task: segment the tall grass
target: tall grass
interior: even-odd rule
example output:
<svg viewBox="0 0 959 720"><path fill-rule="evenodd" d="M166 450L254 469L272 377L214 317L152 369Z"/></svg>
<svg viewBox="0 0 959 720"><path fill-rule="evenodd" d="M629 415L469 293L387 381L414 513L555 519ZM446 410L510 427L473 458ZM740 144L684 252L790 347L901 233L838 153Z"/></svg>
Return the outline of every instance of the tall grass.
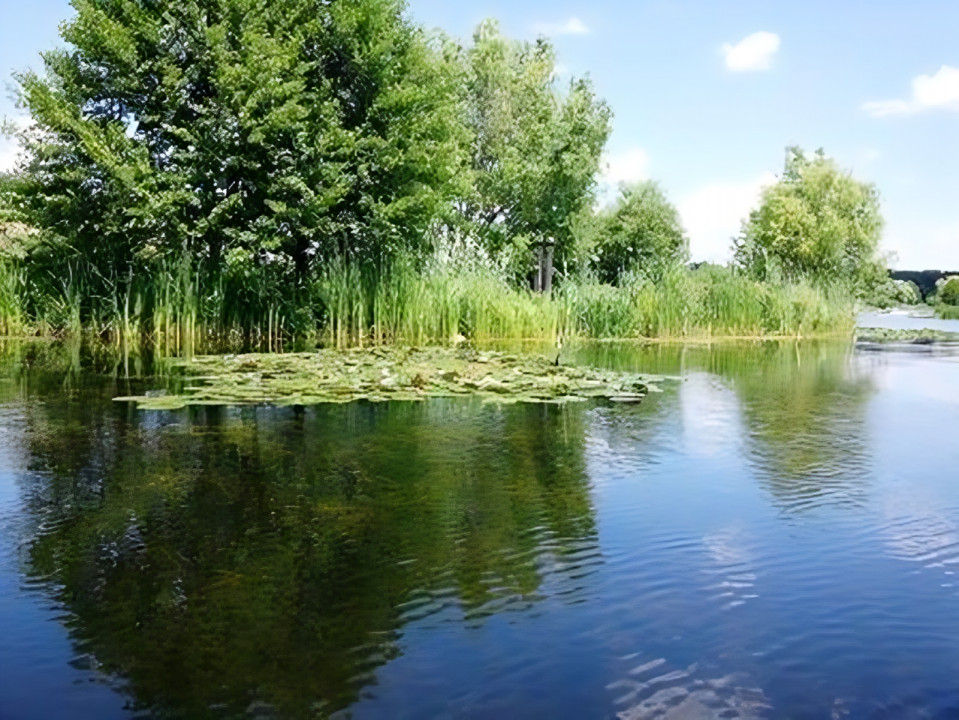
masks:
<svg viewBox="0 0 959 720"><path fill-rule="evenodd" d="M23 301L26 285L25 274L18 262L12 259L0 259L0 334L9 336L22 334L26 329L28 324L23 305Z"/></svg>
<svg viewBox="0 0 959 720"><path fill-rule="evenodd" d="M849 331L854 325L855 298L849 290L840 286L824 287L805 282L787 283L761 283L728 269L712 266L693 271L675 267L657 284L637 278L627 278L618 288L590 283L574 284L563 291L574 315L578 334L596 338L646 337L651 338L802 336Z"/></svg>
<svg viewBox="0 0 959 720"><path fill-rule="evenodd" d="M850 331L854 325L855 298L843 287L822 288L809 283L763 284L722 268L709 268L693 271L677 267L657 283L630 277L619 288L591 281L569 281L551 297L516 288L486 269L455 273L441 268L418 274L408 264L400 264L383 276L364 275L355 269L340 267L329 268L317 286L325 312L325 341L338 346L367 342L444 342L458 336L481 340L512 338L549 339L577 336L591 338L657 338L790 336L795 337Z"/></svg>
<svg viewBox="0 0 959 720"><path fill-rule="evenodd" d="M440 267L417 273L410 261L400 261L382 274L337 264L327 269L316 284L315 293L321 307L321 335L326 343L337 346L398 341L420 344L431 342L447 342L460 336L482 341L499 338L550 338L569 333L572 328L567 308L561 302L514 287L488 270L478 269L464 271Z"/></svg>
<svg viewBox="0 0 959 720"><path fill-rule="evenodd" d="M164 353L223 350L243 346L276 351L294 339L340 346L400 342L416 344L446 343L461 337L483 342L496 339L621 338L691 338L781 336L797 337L850 331L854 323L854 295L840 287L825 288L811 283L760 283L723 267L675 268L655 283L639 276L625 277L617 288L588 279L566 280L550 297L521 288L492 263L435 261L423 265L402 259L385 268L363 267L335 261L320 270L311 285L300 287L282 278L202 274L190 261L159 263L148 273L129 273L123 277L104 278L77 263L66 262L58 271L30 275L14 260L0 260L0 334L96 334L122 344L146 339Z"/></svg>

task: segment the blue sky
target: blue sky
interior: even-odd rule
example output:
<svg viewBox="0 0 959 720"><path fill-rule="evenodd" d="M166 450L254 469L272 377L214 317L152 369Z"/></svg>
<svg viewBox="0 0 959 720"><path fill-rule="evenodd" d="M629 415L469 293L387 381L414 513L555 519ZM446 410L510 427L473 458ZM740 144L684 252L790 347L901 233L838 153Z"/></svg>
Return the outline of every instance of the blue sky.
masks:
<svg viewBox="0 0 959 720"><path fill-rule="evenodd" d="M605 171L610 181L652 178L660 182L682 213L696 259L723 260L741 219L755 203L759 187L781 170L786 145L822 148L861 178L878 184L887 221L884 248L897 254L900 268L959 267L959 3L954 0L806 0L802 3L726 0L591 1L411 0L411 13L418 22L465 38L484 17L497 17L508 35L532 40L539 32L553 36L564 71L576 75L588 73L616 115ZM57 23L71 12L65 0L0 1L0 74L40 65L36 53L55 44ZM0 115L16 114L6 94L0 101ZM9 162L12 148L0 146L0 165Z"/></svg>

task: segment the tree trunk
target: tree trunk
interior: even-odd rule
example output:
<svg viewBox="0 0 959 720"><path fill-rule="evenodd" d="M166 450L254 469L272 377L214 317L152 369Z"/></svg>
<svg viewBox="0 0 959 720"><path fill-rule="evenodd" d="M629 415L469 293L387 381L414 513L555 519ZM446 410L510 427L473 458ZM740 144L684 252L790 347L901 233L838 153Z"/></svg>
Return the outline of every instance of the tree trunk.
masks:
<svg viewBox="0 0 959 720"><path fill-rule="evenodd" d="M536 259L533 283L533 291L539 293L543 291L543 276L544 254L544 248L542 244L538 244L536 248Z"/></svg>
<svg viewBox="0 0 959 720"><path fill-rule="evenodd" d="M555 245L554 242L549 242L546 247L542 268L543 277L542 282L542 290L546 295L551 295L553 272L553 262Z"/></svg>

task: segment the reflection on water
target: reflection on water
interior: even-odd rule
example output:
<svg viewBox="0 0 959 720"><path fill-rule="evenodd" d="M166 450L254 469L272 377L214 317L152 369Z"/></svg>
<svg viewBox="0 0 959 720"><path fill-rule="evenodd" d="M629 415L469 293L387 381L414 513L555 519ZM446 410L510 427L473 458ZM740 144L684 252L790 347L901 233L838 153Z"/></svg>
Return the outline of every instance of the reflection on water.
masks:
<svg viewBox="0 0 959 720"><path fill-rule="evenodd" d="M645 348L640 354L633 345L613 344L582 350L579 359L626 370L643 370L669 376L684 376L685 384L678 392L684 431L690 439L683 451L690 453L715 452L740 444L762 484L784 509L797 511L824 503L861 502L868 477L868 450L865 434L865 407L872 390L870 373L845 345L832 343L769 343L744 345L721 344L713 347L664 345Z"/></svg>
<svg viewBox="0 0 959 720"><path fill-rule="evenodd" d="M958 702L959 650L950 639L959 619L959 490L946 480L959 457L946 437L959 419L959 361L894 352L859 355L846 345L773 343L709 347L599 345L570 352L591 363L677 377L641 406L492 406L466 401L300 408L198 409L175 413L143 413L109 400L161 383L134 379L157 368L152 360L48 345L7 346L0 356L0 533L0 664L15 682L0 685L2 717L615 717L620 718L946 716Z"/></svg>

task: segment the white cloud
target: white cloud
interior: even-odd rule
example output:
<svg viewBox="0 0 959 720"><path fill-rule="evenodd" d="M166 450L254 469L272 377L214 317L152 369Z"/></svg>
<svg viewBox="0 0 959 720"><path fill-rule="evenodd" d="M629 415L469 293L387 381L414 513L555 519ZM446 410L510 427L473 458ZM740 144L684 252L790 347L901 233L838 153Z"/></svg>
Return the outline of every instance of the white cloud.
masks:
<svg viewBox="0 0 959 720"><path fill-rule="evenodd" d="M868 102L863 105L863 109L871 115L875 117L883 117L891 115L898 115L911 114L915 111L911 103L901 100L889 100L885 101L878 101Z"/></svg>
<svg viewBox="0 0 959 720"><path fill-rule="evenodd" d="M566 21L559 23L538 23L533 27L537 34L553 37L567 35L585 35L590 33L590 29L583 21L576 17L573 17Z"/></svg>
<svg viewBox="0 0 959 720"><path fill-rule="evenodd" d="M894 266L898 269L909 270L939 269L944 270L959 270L959 220L936 222L909 222L908 219L890 218L883 242L883 250L895 252L897 259Z"/></svg>
<svg viewBox="0 0 959 720"><path fill-rule="evenodd" d="M6 172L11 170L15 167L21 148L19 140L15 137L3 134L5 128L14 132L26 130L32 122L28 116L0 117L0 172Z"/></svg>
<svg viewBox="0 0 959 720"><path fill-rule="evenodd" d="M614 155L608 155L603 158L599 192L599 199L601 204L607 204L613 201L621 184L631 184L649 179L649 173L650 159L647 151L639 147L634 147Z"/></svg>
<svg viewBox="0 0 959 720"><path fill-rule="evenodd" d="M732 238L739 233L742 221L757 206L762 188L774 182L777 178L771 173L766 173L753 180L734 182L718 182L707 185L680 199L677 206L690 239L691 257L693 261L705 261L723 263L731 258Z"/></svg>
<svg viewBox="0 0 959 720"><path fill-rule="evenodd" d="M620 154L605 157L603 179L607 183L614 185L637 182L648 178L650 159L646 150L639 147L633 147Z"/></svg>
<svg viewBox="0 0 959 720"><path fill-rule="evenodd" d="M959 112L959 69L944 65L933 75L920 75L912 81L912 97L908 100L898 99L868 102L863 107L868 113L876 117L895 115L909 115L928 110L950 110Z"/></svg>
<svg viewBox="0 0 959 720"><path fill-rule="evenodd" d="M747 36L735 45L727 44L723 45L722 50L728 70L736 72L766 70L771 69L773 58L778 51L781 43L779 36L773 33L762 31Z"/></svg>
<svg viewBox="0 0 959 720"><path fill-rule="evenodd" d="M0 137L0 173L9 171L14 168L19 152L19 144L15 139L4 137Z"/></svg>

